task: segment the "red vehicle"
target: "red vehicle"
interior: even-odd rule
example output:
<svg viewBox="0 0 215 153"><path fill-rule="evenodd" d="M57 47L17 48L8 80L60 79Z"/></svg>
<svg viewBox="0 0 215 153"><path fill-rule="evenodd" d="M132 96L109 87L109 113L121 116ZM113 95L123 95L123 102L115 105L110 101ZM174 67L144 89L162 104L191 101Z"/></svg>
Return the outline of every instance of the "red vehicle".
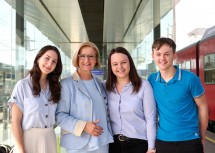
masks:
<svg viewBox="0 0 215 153"><path fill-rule="evenodd" d="M206 99L208 104L209 110L209 121L208 130L214 132L215 132L215 26L206 31L202 39L196 43L189 46L177 52L176 53L176 65L179 65L180 68L188 70L194 73L199 76L200 79L205 90Z"/></svg>

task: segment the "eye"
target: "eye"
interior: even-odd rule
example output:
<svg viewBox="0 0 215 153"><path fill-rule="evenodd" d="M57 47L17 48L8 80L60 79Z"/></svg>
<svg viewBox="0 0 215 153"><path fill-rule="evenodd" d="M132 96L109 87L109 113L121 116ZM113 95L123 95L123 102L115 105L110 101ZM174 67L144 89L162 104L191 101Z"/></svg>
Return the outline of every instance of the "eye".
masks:
<svg viewBox="0 0 215 153"><path fill-rule="evenodd" d="M92 60L96 58L96 56L94 55L88 55L87 57Z"/></svg>
<svg viewBox="0 0 215 153"><path fill-rule="evenodd" d="M87 56L91 59L94 59L94 56L93 55L89 55Z"/></svg>
<svg viewBox="0 0 215 153"><path fill-rule="evenodd" d="M77 56L81 59L85 59L85 55L84 54L80 54Z"/></svg>
<svg viewBox="0 0 215 153"><path fill-rule="evenodd" d="M57 62L58 61L54 61L52 62L56 64Z"/></svg>

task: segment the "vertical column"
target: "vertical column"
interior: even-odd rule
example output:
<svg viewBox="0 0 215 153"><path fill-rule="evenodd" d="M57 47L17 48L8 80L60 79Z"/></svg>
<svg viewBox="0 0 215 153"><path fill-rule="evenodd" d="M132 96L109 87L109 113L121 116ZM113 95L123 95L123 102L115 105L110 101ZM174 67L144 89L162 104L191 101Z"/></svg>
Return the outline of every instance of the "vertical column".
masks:
<svg viewBox="0 0 215 153"><path fill-rule="evenodd" d="M25 46L24 26L25 22L24 21L24 11L25 9L24 0L16 0L16 56L15 54L16 61L15 68L15 72L12 72L12 74L15 74L15 80L17 81L23 78L24 77L25 61ZM14 71L13 69L12 71Z"/></svg>
<svg viewBox="0 0 215 153"><path fill-rule="evenodd" d="M103 79L106 80L107 78L107 46L105 45L103 46L102 47L102 62L103 68L102 66L103 75Z"/></svg>
<svg viewBox="0 0 215 153"><path fill-rule="evenodd" d="M154 30L153 28L154 32L154 40L160 37L160 0L153 0L153 26Z"/></svg>
<svg viewBox="0 0 215 153"><path fill-rule="evenodd" d="M24 48L24 0L16 0L16 42L17 46L23 46Z"/></svg>
<svg viewBox="0 0 215 153"><path fill-rule="evenodd" d="M153 0L153 41L158 38L160 38L161 31L160 28L160 0ZM152 63L148 64L148 68L149 72L150 73L158 71L156 69L156 65L153 59Z"/></svg>
<svg viewBox="0 0 215 153"><path fill-rule="evenodd" d="M175 32L176 28L176 16L175 12L176 14L175 9L177 3L176 0L173 0L172 2L173 16L173 24L172 29L173 27L172 31L173 29L172 33L173 31L172 36L173 34L172 39L175 40L176 43L176 30Z"/></svg>

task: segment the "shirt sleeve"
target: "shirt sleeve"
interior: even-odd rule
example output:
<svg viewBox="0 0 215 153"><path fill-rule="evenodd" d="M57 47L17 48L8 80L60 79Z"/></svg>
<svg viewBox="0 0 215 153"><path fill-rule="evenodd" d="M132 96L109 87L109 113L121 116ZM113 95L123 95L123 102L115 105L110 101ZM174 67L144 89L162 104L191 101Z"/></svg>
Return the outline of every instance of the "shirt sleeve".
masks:
<svg viewBox="0 0 215 153"><path fill-rule="evenodd" d="M157 110L156 109L156 105L154 97L152 88L149 82L150 81L145 81L144 86L144 101L143 99L144 105L144 113L146 121L146 127L148 143L148 148L155 148L156 131L156 114Z"/></svg>
<svg viewBox="0 0 215 153"><path fill-rule="evenodd" d="M74 135L78 136L82 136L81 135L86 125L86 122L81 120L79 120L76 124L74 131Z"/></svg>
<svg viewBox="0 0 215 153"><path fill-rule="evenodd" d="M19 81L18 81L14 88L10 98L8 101L8 105L10 108L11 109L12 104L15 103L19 108L23 113L23 107L24 109L23 105L24 97L24 92L23 88L24 89L23 85L23 81L21 80Z"/></svg>
<svg viewBox="0 0 215 153"><path fill-rule="evenodd" d="M199 78L199 77L194 74L191 75L190 86L190 90L193 97L193 98L197 98L204 94L204 89Z"/></svg>

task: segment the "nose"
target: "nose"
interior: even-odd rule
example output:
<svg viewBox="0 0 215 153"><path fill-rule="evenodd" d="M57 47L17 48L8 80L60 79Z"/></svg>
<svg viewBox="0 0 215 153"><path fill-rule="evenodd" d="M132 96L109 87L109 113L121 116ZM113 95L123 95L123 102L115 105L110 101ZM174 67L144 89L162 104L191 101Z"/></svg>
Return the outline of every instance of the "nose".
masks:
<svg viewBox="0 0 215 153"><path fill-rule="evenodd" d="M163 61L165 59L165 55L162 55L160 56Z"/></svg>
<svg viewBox="0 0 215 153"><path fill-rule="evenodd" d="M118 68L122 68L122 64L120 64L122 63L118 64Z"/></svg>
<svg viewBox="0 0 215 153"><path fill-rule="evenodd" d="M47 64L50 68L52 65L52 61L50 59L47 63Z"/></svg>
<svg viewBox="0 0 215 153"><path fill-rule="evenodd" d="M87 56L85 56L84 61L87 60L85 61L89 61L89 57Z"/></svg>

